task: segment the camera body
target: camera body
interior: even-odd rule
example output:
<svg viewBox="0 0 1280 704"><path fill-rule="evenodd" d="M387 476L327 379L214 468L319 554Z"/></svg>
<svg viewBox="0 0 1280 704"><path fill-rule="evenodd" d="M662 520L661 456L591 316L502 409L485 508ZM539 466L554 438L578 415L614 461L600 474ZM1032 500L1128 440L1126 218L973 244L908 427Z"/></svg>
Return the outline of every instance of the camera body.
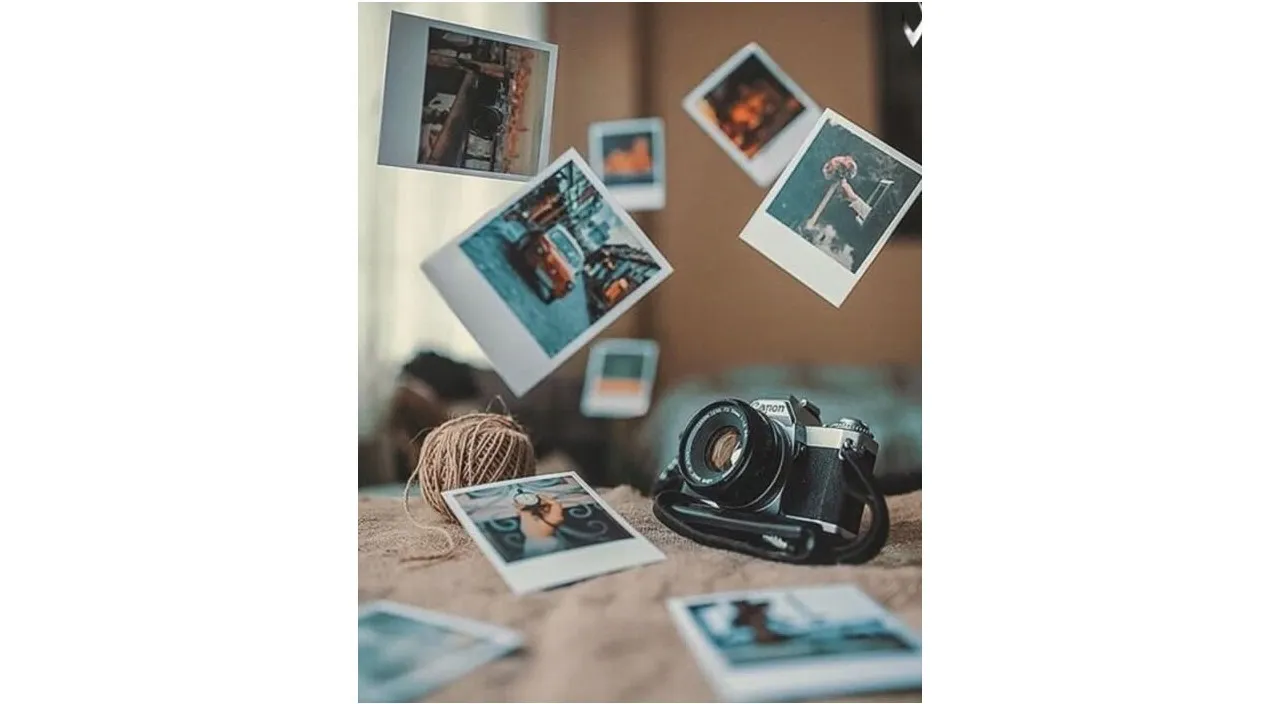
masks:
<svg viewBox="0 0 1280 704"><path fill-rule="evenodd" d="M678 456L668 469L682 475L681 492L715 508L807 521L819 525L827 533L856 532L865 506L846 490L846 475L841 450L871 478L879 446L867 425L857 419L843 419L825 425L822 421L818 407L790 395L786 400L760 399L748 403L732 398L712 403L695 414L680 436Z"/></svg>

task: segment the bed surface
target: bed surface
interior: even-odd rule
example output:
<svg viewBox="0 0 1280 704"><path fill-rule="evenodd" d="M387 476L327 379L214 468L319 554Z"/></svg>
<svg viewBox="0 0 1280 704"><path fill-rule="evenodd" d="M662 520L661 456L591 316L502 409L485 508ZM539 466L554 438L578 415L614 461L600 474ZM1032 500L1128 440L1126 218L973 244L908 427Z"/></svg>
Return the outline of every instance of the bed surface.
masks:
<svg viewBox="0 0 1280 704"><path fill-rule="evenodd" d="M413 560L440 545L441 537L408 521L399 498L361 497L359 501L359 602L385 599L485 621L520 631L527 641L523 651L481 667L430 695L423 701L595 701L708 702L716 699L672 622L665 605L667 598L721 591L834 583L854 583L919 633L921 629L921 492L888 498L892 525L889 542L880 556L866 565L809 567L778 564L701 546L670 532L652 516L649 500L628 486L600 491L601 497L668 556L665 561L522 597L515 596L461 527L446 523L418 498L410 503L418 522L446 526L459 546L450 558L432 561ZM836 701L921 701L920 690L844 698Z"/></svg>

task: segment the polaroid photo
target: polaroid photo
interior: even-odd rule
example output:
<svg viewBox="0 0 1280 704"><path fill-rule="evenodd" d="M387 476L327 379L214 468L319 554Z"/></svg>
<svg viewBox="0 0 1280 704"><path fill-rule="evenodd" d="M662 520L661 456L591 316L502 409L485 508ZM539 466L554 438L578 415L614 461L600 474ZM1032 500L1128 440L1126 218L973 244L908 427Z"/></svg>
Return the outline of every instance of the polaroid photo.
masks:
<svg viewBox="0 0 1280 704"><path fill-rule="evenodd" d="M683 107L696 123L761 187L769 186L797 151L809 130L818 119L821 109L772 59L758 44L752 43L744 47L712 73L683 100Z"/></svg>
<svg viewBox="0 0 1280 704"><path fill-rule="evenodd" d="M921 191L921 166L846 118L828 109L742 231L740 238L838 308L884 246Z"/></svg>
<svg viewBox="0 0 1280 704"><path fill-rule="evenodd" d="M668 605L678 629L717 693L728 701L775 701L880 691L918 689L921 685L921 646L918 637L875 602L850 584L815 587L721 593L668 600Z"/></svg>
<svg viewBox="0 0 1280 704"><path fill-rule="evenodd" d="M489 624L386 601L378 601L360 606L359 615L359 668L358 701L363 702L413 702L490 661L506 655L522 645L522 636L517 632Z"/></svg>
<svg viewBox="0 0 1280 704"><path fill-rule="evenodd" d="M619 203L630 212L661 210L665 205L665 155L664 124L661 117L593 123L589 128L589 158L592 168Z"/></svg>
<svg viewBox="0 0 1280 704"><path fill-rule="evenodd" d="M508 180L528 180L544 168L550 157L550 131L558 46L393 11L390 24L378 156L381 165L493 177Z"/></svg>
<svg viewBox="0 0 1280 704"><path fill-rule="evenodd" d="M581 414L590 417L615 418L635 418L645 415L649 410L656 373L659 347L655 340L609 339L596 343L590 351L580 406Z"/></svg>
<svg viewBox="0 0 1280 704"><path fill-rule="evenodd" d="M486 354L494 368L515 395L521 396L673 273L669 263L610 194L577 152L572 148L507 201L424 261L421 268Z"/></svg>
<svg viewBox="0 0 1280 704"><path fill-rule="evenodd" d="M512 590L519 595L583 580L591 577L665 560L665 556L592 491L574 471L516 479L443 492L445 502Z"/></svg>

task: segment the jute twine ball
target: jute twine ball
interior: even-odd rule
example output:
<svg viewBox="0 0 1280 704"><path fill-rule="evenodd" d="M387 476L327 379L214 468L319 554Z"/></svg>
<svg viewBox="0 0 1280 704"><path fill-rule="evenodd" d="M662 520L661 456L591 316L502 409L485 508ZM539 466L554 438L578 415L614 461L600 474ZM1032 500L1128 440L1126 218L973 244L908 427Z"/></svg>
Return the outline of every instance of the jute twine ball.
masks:
<svg viewBox="0 0 1280 704"><path fill-rule="evenodd" d="M439 557L452 553L455 542L451 534L438 526L422 525L409 512L409 492L416 477L423 500L451 523L458 524L458 520L447 507L442 495L444 491L510 479L532 476L535 472L535 458L532 440L511 416L491 413L470 413L448 421L429 432L423 440L418 463L405 486L404 505L411 521L423 528L443 534L448 544L447 548L420 559Z"/></svg>

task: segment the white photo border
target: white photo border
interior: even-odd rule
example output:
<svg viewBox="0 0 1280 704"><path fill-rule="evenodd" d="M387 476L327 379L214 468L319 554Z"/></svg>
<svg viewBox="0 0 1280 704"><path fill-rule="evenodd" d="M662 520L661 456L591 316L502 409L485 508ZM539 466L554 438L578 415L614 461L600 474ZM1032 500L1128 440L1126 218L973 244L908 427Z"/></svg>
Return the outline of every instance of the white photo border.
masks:
<svg viewBox="0 0 1280 704"><path fill-rule="evenodd" d="M517 397L522 396L647 295L674 272L672 266L624 208L620 205L577 151L570 148L517 192L477 220L473 225L427 257L419 266L485 353L494 369ZM460 248L461 244L571 161L575 163L643 249L658 263L660 270L578 335L552 357L548 357L530 332Z"/></svg>
<svg viewBox="0 0 1280 704"><path fill-rule="evenodd" d="M713 688L721 697L733 701L774 701L842 694L919 689L922 683L921 643L917 634L881 605L853 584L831 584L740 590L670 598L666 603L678 631L692 652ZM909 640L916 649L911 655L831 658L824 662L804 662L759 665L752 667L733 667L724 656L709 640L690 612L690 607L708 603L720 603L734 599L771 597L798 592L810 592L819 590L847 590L866 601L869 609L888 626Z"/></svg>
<svg viewBox="0 0 1280 704"><path fill-rule="evenodd" d="M783 173L777 180L740 233L739 238L754 248L799 281L813 290L834 306L840 307L879 254L922 191L923 178L917 184L855 272L850 272L802 237L780 223L767 211L827 121L851 132L913 171L922 176L922 166L855 123L829 108L824 111Z"/></svg>
<svg viewBox="0 0 1280 704"><path fill-rule="evenodd" d="M635 339L612 338L598 341L591 349L585 374L580 409L583 415L594 417L623 418L639 417L645 415L650 407L660 351L659 344L653 339ZM634 395L599 395L594 392L595 383L602 377L605 359L611 354L639 354L645 357L641 381L642 391Z"/></svg>
<svg viewBox="0 0 1280 704"><path fill-rule="evenodd" d="M516 595L522 595L610 573L663 561L667 557L650 540L642 535L623 517L610 506L574 471L570 471L507 480L441 492L445 502L485 556ZM614 541L533 557L511 564L505 562L457 500L456 495L481 489L538 481L569 476L620 526L630 535L630 539Z"/></svg>
<svg viewBox="0 0 1280 704"><path fill-rule="evenodd" d="M654 161L653 170L654 182L650 184L622 184L607 186L622 205L631 212L662 210L665 206L666 184L666 152L664 119L660 117L630 119L590 123L588 130L588 158L592 168L604 182L604 165L603 138L617 134L648 133L652 138L651 151Z"/></svg>
<svg viewBox="0 0 1280 704"><path fill-rule="evenodd" d="M384 81L377 164L387 166L521 182L532 180L545 169L550 156L552 121L559 45L420 16L396 10L391 13ZM542 133L534 173L527 175L424 164L418 163L417 156L420 139L429 32L433 28L548 52L548 60Z"/></svg>
<svg viewBox="0 0 1280 704"><path fill-rule="evenodd" d="M752 42L740 49L710 74L682 100L684 110L704 132L708 134L760 187L767 187L775 181L810 129L819 119L822 109L772 58L758 43ZM788 91L800 102L804 109L795 119L776 135L754 157L749 158L713 123L706 119L698 109L698 102L750 56L755 56Z"/></svg>

